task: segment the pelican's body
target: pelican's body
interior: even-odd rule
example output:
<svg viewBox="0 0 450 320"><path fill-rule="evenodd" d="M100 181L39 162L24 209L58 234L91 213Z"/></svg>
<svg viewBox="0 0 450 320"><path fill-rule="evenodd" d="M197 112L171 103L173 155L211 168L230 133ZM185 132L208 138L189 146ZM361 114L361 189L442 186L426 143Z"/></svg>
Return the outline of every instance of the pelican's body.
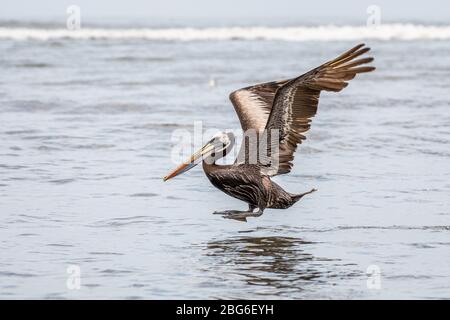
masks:
<svg viewBox="0 0 450 320"><path fill-rule="evenodd" d="M197 159L203 159L203 168L206 175L213 185L228 195L246 202L249 206L248 212L235 210L220 212L224 217L245 221L248 216L260 216L266 208L285 209L290 207L305 195L315 191L315 189L299 194L290 194L270 179L273 176L290 172L293 165L294 154L298 146L306 137L302 134L309 130L311 119L316 113L321 90L339 92L349 84L345 81L353 79L356 74L373 71L374 67L361 65L372 62L374 58L355 59L371 50L362 44L349 50L338 57L296 78L259 84L241 89L231 93L230 98L237 113L244 133L244 139L236 161L231 165L217 165L216 161L226 155L233 148L235 140L234 135L229 132L217 134L185 163L180 166L163 179L167 180L194 167L198 163Z"/></svg>
<svg viewBox="0 0 450 320"><path fill-rule="evenodd" d="M284 209L288 208L298 201L306 193L300 194L292 194L286 191L277 184L271 180L269 176L261 174L258 165L247 164L233 165L223 165L209 164L203 161L203 168L206 175L210 181L216 188L233 197L248 203L250 212L258 208L261 213L265 208Z"/></svg>

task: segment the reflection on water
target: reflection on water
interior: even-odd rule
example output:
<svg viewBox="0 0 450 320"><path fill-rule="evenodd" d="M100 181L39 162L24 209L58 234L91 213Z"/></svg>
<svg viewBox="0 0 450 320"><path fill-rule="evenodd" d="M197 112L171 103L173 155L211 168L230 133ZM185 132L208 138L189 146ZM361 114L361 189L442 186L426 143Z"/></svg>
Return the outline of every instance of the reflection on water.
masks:
<svg viewBox="0 0 450 320"><path fill-rule="evenodd" d="M315 257L308 250L314 243L300 238L276 236L256 237L247 236L243 237L232 237L227 239L208 242L206 255L213 258L214 269L221 281L228 281L232 277L237 276L241 282L253 286L258 286L262 288L249 288L253 294L277 297L293 298L307 286L329 283L331 277L336 277L338 270L332 271L324 267L324 262L328 262L328 264L339 263L339 259L331 259ZM344 276L351 276L351 273Z"/></svg>

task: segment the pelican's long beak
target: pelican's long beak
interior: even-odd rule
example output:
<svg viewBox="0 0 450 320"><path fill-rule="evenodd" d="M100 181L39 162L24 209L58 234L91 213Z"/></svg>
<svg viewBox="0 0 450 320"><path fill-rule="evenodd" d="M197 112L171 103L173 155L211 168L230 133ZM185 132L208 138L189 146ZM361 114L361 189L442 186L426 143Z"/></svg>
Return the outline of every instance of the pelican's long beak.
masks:
<svg viewBox="0 0 450 320"><path fill-rule="evenodd" d="M197 161L200 159L204 156L208 154L214 149L214 145L210 142L209 142L190 157L189 160L180 165L163 178L164 182L195 167L200 161Z"/></svg>

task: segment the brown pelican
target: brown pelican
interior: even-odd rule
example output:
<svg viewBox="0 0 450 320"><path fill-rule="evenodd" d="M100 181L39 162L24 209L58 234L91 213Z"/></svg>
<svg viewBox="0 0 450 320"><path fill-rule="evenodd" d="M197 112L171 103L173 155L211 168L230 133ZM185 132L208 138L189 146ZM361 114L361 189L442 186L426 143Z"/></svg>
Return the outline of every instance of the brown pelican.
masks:
<svg viewBox="0 0 450 320"><path fill-rule="evenodd" d="M296 78L259 84L234 91L229 96L238 116L245 135L236 161L231 165L217 165L216 161L230 152L234 145L235 137L230 131L217 134L187 161L164 177L165 181L190 169L203 160L203 168L206 175L213 185L227 194L248 203L249 207L248 211L231 210L217 213L225 217L243 221L248 217L259 217L266 208L284 209L290 207L304 196L317 190L314 189L300 194L289 193L269 178L273 176L290 172L293 165L294 154L299 144L306 139L303 133L309 130L311 118L315 116L318 105L321 90L337 92L341 91L356 74L374 71L374 67L364 65L373 61L373 57L357 58L371 50L364 45L360 44L332 60L323 64ZM251 141L245 137L247 132L257 132L257 139Z"/></svg>

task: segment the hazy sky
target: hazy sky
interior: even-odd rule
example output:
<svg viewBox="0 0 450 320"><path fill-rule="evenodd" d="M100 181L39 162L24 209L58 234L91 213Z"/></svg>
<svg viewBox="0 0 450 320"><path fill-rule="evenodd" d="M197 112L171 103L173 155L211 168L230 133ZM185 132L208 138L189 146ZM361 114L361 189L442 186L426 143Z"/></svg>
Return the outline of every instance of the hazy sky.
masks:
<svg viewBox="0 0 450 320"><path fill-rule="evenodd" d="M160 1L152 0L128 0L124 1L102 0L12 0L0 0L0 19L27 20L31 19L40 20L53 20L65 17L67 6L74 4L81 8L83 18L90 21L109 19L117 17L125 18L192 19L221 19L236 20L244 18L249 18L259 23L264 23L265 18L277 19L288 18L301 23L302 19L317 19L337 23L343 20L364 21L367 15L366 10L369 5L376 4L381 8L383 21L425 21L446 23L450 24L450 0L429 0L425 1L411 0L344 0L334 1L312 0L274 0L270 1L258 0L164 0Z"/></svg>

